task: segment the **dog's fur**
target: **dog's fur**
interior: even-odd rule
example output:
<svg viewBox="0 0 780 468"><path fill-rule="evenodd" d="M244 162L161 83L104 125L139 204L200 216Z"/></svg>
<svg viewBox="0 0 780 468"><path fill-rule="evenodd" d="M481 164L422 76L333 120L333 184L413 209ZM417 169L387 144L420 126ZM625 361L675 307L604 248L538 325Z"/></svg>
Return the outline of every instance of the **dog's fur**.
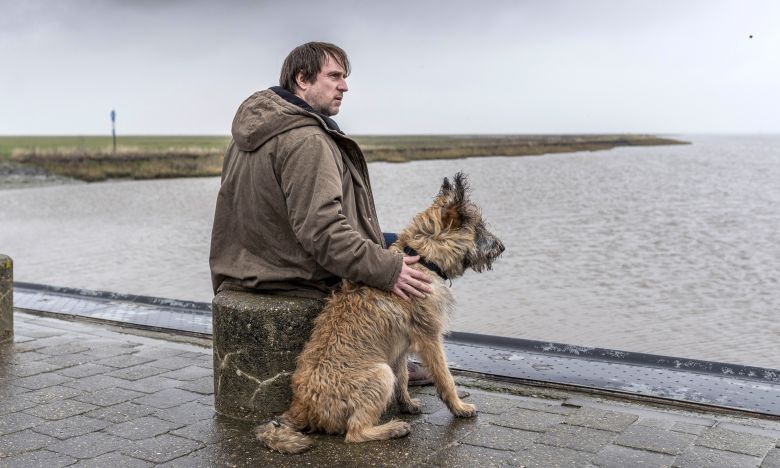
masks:
<svg viewBox="0 0 780 468"><path fill-rule="evenodd" d="M404 300L391 293L345 281L341 290L329 298L322 313L317 317L313 332L297 361L297 368L292 378L293 400L291 406L280 418L257 428L256 435L268 448L285 453L299 453L312 447L312 439L298 432L305 429L335 434L346 433L346 442L384 440L407 435L411 431L408 423L396 419L377 426L379 418L394 396L402 412L420 413L420 400L410 398L408 391L407 353L413 352L421 359L433 379L440 397L456 417L473 417L477 408L460 400L445 360L443 339L453 302L452 294L442 279L417 262L413 267L431 274L433 292L423 299ZM448 278L460 277L468 267L478 272L491 268L493 260L505 250L503 244L486 229L479 209L470 201L465 175L457 173L453 184L445 178L439 194L429 208L415 217L391 248L397 251L409 246L429 261L437 265Z"/></svg>

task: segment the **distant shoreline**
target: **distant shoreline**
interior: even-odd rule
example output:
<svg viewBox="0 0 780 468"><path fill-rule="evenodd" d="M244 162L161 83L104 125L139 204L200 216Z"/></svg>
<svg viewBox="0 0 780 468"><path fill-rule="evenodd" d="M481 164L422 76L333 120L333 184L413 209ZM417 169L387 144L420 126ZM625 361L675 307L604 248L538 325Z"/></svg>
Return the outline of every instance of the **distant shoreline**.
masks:
<svg viewBox="0 0 780 468"><path fill-rule="evenodd" d="M34 170L89 182L111 179L144 179L211 176L220 176L224 149L230 141L228 137L185 136L155 137L134 136L120 138L116 154L112 150L110 137L0 137L0 160L12 174L15 166L18 172ZM355 136L369 162L387 162L400 163L420 160L445 159L492 156L523 156L584 151L597 151L627 146L647 146L689 144L683 141L649 135L618 134L612 135L465 135L375 136ZM0 189L4 183L0 177Z"/></svg>
<svg viewBox="0 0 780 468"><path fill-rule="evenodd" d="M470 157L497 156L523 156L584 151L600 151L625 146L649 146L690 144L684 141L658 137L651 135L625 135L525 135L479 136L384 137L368 136L355 138L360 144L368 161L401 162L434 159L456 159Z"/></svg>

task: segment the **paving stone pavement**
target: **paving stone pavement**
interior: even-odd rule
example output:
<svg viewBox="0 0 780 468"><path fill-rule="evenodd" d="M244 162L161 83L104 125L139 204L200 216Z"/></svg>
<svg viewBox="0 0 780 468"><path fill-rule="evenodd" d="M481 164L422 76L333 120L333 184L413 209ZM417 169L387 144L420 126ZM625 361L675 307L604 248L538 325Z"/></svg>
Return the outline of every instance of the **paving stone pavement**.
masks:
<svg viewBox="0 0 780 468"><path fill-rule="evenodd" d="M347 445L340 436L315 435L316 447L308 453L291 457L267 451L253 436L254 423L231 420L214 414L211 351L206 342L91 324L15 313L15 343L0 346L0 467L78 467L347 466L400 466L659 467L780 467L780 421L706 411L684 410L668 405L591 395L587 393L498 382L465 376L455 378L466 400L476 404L481 413L474 419L454 419L428 386L412 390L424 403L421 415L399 415L391 406L385 418L398 417L412 423L412 434L400 440Z"/></svg>

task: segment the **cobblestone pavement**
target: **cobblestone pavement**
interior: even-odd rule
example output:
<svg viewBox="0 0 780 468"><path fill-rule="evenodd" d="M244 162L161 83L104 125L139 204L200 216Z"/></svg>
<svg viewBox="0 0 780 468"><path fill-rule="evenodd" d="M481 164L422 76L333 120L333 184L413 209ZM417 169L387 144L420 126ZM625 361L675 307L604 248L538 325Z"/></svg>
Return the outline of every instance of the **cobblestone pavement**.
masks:
<svg viewBox="0 0 780 468"><path fill-rule="evenodd" d="M162 335L121 333L116 329L88 323L65 321L16 313L16 342L0 347L0 467L140 467L157 465L182 467L217 466L486 466L589 466L612 467L655 466L701 467L706 466L740 467L745 466L780 467L780 422L706 412L684 411L667 406L598 397L581 392L557 390L458 377L458 383L481 413L475 419L453 419L430 386L414 391L423 400L424 414L400 417L412 423L412 435L399 440L352 445L335 436L316 435L317 446L305 455L285 456L267 451L252 435L253 424L216 416L213 409L211 348L172 340Z"/></svg>

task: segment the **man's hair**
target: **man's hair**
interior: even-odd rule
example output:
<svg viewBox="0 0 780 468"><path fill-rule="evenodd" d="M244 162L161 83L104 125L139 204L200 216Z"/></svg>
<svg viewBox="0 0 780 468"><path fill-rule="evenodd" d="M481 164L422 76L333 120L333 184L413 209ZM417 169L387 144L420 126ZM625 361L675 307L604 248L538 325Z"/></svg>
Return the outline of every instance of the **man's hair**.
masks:
<svg viewBox="0 0 780 468"><path fill-rule="evenodd" d="M311 83L315 81L317 75L329 56L345 69L345 75L349 75L350 71L350 64L346 53L339 47L333 44L324 42L310 42L299 46L292 50L285 59L281 71L279 83L282 87L293 93L297 90L296 77L300 72L305 83Z"/></svg>

